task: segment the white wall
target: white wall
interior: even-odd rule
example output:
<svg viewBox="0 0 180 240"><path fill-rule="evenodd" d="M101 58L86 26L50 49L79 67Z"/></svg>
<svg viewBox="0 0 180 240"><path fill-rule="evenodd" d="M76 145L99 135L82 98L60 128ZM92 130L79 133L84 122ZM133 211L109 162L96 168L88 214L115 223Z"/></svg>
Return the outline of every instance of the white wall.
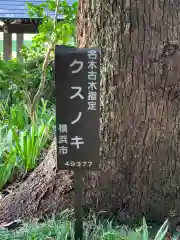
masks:
<svg viewBox="0 0 180 240"><path fill-rule="evenodd" d="M31 40L34 35L35 37L35 34L24 34L24 40ZM0 32L0 41L4 40L3 39L3 34L4 33ZM12 51L12 56L13 58L17 56L15 55L18 54L14 51ZM16 40L16 34L12 34L12 40Z"/></svg>
<svg viewBox="0 0 180 240"><path fill-rule="evenodd" d="M24 40L31 40L34 35L35 37L35 34L24 34ZM0 32L0 40L3 40L3 34L4 33ZM12 34L12 39L15 40L16 40L16 34Z"/></svg>

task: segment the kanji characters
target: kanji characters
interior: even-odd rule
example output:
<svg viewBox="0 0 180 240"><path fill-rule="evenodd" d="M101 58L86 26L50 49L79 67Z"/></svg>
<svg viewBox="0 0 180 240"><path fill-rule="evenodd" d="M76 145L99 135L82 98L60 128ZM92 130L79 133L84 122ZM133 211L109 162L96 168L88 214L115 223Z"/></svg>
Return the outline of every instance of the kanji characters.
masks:
<svg viewBox="0 0 180 240"><path fill-rule="evenodd" d="M59 132L62 133L67 133L67 124L59 124Z"/></svg>
<svg viewBox="0 0 180 240"><path fill-rule="evenodd" d="M97 99L97 92L89 91L88 94L88 100L91 101L96 101Z"/></svg>
<svg viewBox="0 0 180 240"><path fill-rule="evenodd" d="M81 168L85 169L97 166L94 163L99 155L97 150L95 154L94 148L99 147L96 141L98 129L98 112L96 112L99 108L99 87L100 83L99 74L99 50L94 49L88 49L80 50L73 48L67 51L67 55L63 52L64 57L59 58L65 70L58 73L61 76L57 76L56 81L59 85L57 89L57 100L60 109L57 108L57 123L59 120L61 124L57 125L58 129L57 134L57 141L58 161L62 161L59 166L63 168ZM93 129L89 126L94 126Z"/></svg>
<svg viewBox="0 0 180 240"><path fill-rule="evenodd" d="M77 97L78 96L82 99L84 99L84 97L81 93L82 89L81 87L71 87L71 89L74 89L78 90L74 95L69 98L72 99L73 99Z"/></svg>
<svg viewBox="0 0 180 240"><path fill-rule="evenodd" d="M88 104L88 110L96 111L96 102L94 101L89 101Z"/></svg>
<svg viewBox="0 0 180 240"><path fill-rule="evenodd" d="M73 124L77 123L80 119L82 115L82 112L79 112L77 118L70 123Z"/></svg>
<svg viewBox="0 0 180 240"><path fill-rule="evenodd" d="M88 62L88 69L94 70L92 69L97 68L97 65L96 64L98 63L92 60Z"/></svg>
<svg viewBox="0 0 180 240"><path fill-rule="evenodd" d="M89 84L88 89L89 90L94 91L92 90L97 90L96 84L98 83L95 82L88 82L88 86Z"/></svg>
<svg viewBox="0 0 180 240"><path fill-rule="evenodd" d="M80 147L80 145L84 144L83 138L81 137L76 136L73 138L71 138L71 143L69 144L74 145L75 145L78 150Z"/></svg>
<svg viewBox="0 0 180 240"><path fill-rule="evenodd" d="M97 72L91 71L89 72L88 73L88 80L94 80L95 81L97 77Z"/></svg>
<svg viewBox="0 0 180 240"><path fill-rule="evenodd" d="M88 110L93 111L97 110L96 109L97 91L96 93L97 87L96 88L97 74L97 61L95 61L97 58L97 52L95 50L92 50L88 51L88 58L89 60L88 65L88 69L90 69L90 71L88 73L88 81L89 79L88 86Z"/></svg>
<svg viewBox="0 0 180 240"><path fill-rule="evenodd" d="M62 146L60 146L59 149L59 154L62 155L66 155L68 152L68 147Z"/></svg>
<svg viewBox="0 0 180 240"><path fill-rule="evenodd" d="M78 61L75 59L70 65L71 69L72 67L77 65L77 69L72 71L73 74L77 73L81 71L83 67L83 62L82 61Z"/></svg>
<svg viewBox="0 0 180 240"><path fill-rule="evenodd" d="M68 153L68 149L67 145L68 143L68 139L67 135L65 135L63 134L68 132L68 129L67 124L59 124L59 137L58 141L60 146L59 145L58 151L59 149L59 154L62 155L66 155Z"/></svg>
<svg viewBox="0 0 180 240"><path fill-rule="evenodd" d="M63 143L68 144L68 142L67 135L60 135L59 138L59 144Z"/></svg>
<svg viewBox="0 0 180 240"><path fill-rule="evenodd" d="M97 58L97 52L95 50L92 50L88 51L88 58L94 60L98 59Z"/></svg>

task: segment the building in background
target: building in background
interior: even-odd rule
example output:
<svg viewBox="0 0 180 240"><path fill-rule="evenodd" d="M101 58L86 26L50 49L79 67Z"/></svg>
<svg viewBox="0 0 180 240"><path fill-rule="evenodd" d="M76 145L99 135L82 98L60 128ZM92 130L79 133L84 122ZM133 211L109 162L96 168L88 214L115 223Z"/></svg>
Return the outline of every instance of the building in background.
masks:
<svg viewBox="0 0 180 240"><path fill-rule="evenodd" d="M16 43L17 36L16 34L12 34L12 56L13 58L16 57L17 51L17 41ZM24 44L27 45L31 44L32 40L32 38L36 35L34 34L24 34ZM0 32L0 55L4 54L3 53L3 32Z"/></svg>
<svg viewBox="0 0 180 240"><path fill-rule="evenodd" d="M37 16L33 16L31 19L28 13L28 9L26 3L29 2L35 5L43 4L47 0L0 0L0 38L1 36L0 43L0 52L4 59L8 60L15 56L17 51L17 57L21 56L20 55L20 50L23 44L30 44L33 36L35 34L38 32L38 27L42 19ZM56 12L46 9L44 14L51 16L53 19ZM58 21L62 21L64 19L64 15L58 15L57 18ZM70 4L74 2L74 0L66 0Z"/></svg>

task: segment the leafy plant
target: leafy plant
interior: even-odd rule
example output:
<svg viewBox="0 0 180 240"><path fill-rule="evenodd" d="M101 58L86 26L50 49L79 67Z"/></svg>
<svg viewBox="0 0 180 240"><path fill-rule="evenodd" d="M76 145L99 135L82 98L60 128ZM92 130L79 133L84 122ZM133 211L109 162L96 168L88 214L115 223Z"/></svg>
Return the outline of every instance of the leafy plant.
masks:
<svg viewBox="0 0 180 240"><path fill-rule="evenodd" d="M28 75L25 68L24 69L23 63L16 59L14 59L7 61L0 59L0 82L1 96L5 97L10 95L13 97L12 102L14 102L14 104L17 100L19 101L24 98L25 91L27 88L27 83L26 79Z"/></svg>
<svg viewBox="0 0 180 240"><path fill-rule="evenodd" d="M2 93L1 92L0 101L0 121L5 121L9 115L10 111L10 106L9 102L10 100L10 93L6 96Z"/></svg>
<svg viewBox="0 0 180 240"><path fill-rule="evenodd" d="M145 218L143 218L143 224L140 228L136 229L137 238L133 239L136 240L134 239L144 240L148 240L150 239L148 230L148 226L147 226ZM163 240L168 230L169 225L168 224L168 219L167 219L160 228L157 233L155 237L154 236L154 240Z"/></svg>
<svg viewBox="0 0 180 240"><path fill-rule="evenodd" d="M8 158L5 159L0 165L0 189L2 189L2 188L7 182L10 178L16 165L16 155L14 151L10 151L10 153L8 153Z"/></svg>
<svg viewBox="0 0 180 240"><path fill-rule="evenodd" d="M57 0L55 1L51 0L47 0L46 3L43 3L38 6L32 5L34 4L28 3L27 5L29 9L29 13L30 17L37 16L43 20L39 28L39 32L33 40L32 47L36 48L45 45L47 42L47 48L42 66L42 71L40 84L38 89L32 101L30 115L33 122L35 119L35 110L37 105L44 90L46 84L47 72L47 68L49 60L51 56L51 52L55 49L55 45L59 42L66 44L70 41L75 29L75 17L77 9L77 1L70 6L65 0L61 1ZM54 11L53 19L51 16L47 16L45 9L47 7L50 11ZM63 21L58 21L58 16L63 15Z"/></svg>
<svg viewBox="0 0 180 240"><path fill-rule="evenodd" d="M10 109L10 116L12 117L10 117L8 122L9 126L16 126L16 127L19 131L24 129L29 123L29 116L27 108L25 103L23 102L19 102L21 103L18 103L14 105L13 104L11 108Z"/></svg>
<svg viewBox="0 0 180 240"><path fill-rule="evenodd" d="M23 102L18 103L14 104L9 108L9 112L6 111L6 103L2 104L3 113L2 116L3 116L0 120L0 189L3 187L17 169L20 169L22 173L32 170L38 163L38 159L43 149L46 148L48 143L52 140L54 127L55 127L55 116L54 112L55 108L51 106L48 101L41 100L40 104L36 108L37 121L33 123L30 122L28 110L28 106Z"/></svg>
<svg viewBox="0 0 180 240"><path fill-rule="evenodd" d="M52 121L52 122L51 126L55 126L55 106L50 104L50 102L46 100L45 100L42 98L40 102L41 103L37 105L36 110L37 119L38 123L47 123L49 120L50 116L52 116L53 114L54 117Z"/></svg>
<svg viewBox="0 0 180 240"><path fill-rule="evenodd" d="M73 229L74 221L74 217L70 216L67 215L69 211L66 211L66 213L59 216L59 218L55 217L46 221L42 223L26 224L21 228L16 231L11 232L7 230L8 231L0 230L0 238L9 239L40 239L56 239L63 240L74 239L74 227ZM145 219L143 221L143 225L136 231L129 229L129 227L124 225L120 226L112 224L112 221L108 221L98 222L97 221L84 219L84 238L82 239L89 240L146 240L144 239L152 240L163 239L164 231L167 227L167 219L158 232L155 238L151 238L147 232L147 227ZM87 218L92 219L92 215ZM72 215L72 212L69 214Z"/></svg>
<svg viewBox="0 0 180 240"><path fill-rule="evenodd" d="M66 0L57 1L53 0L47 0L41 4L37 5L35 5L31 3L27 3L27 6L29 11L28 13L31 18L36 17L40 18L42 19L41 23L39 27L39 32L33 39L31 49L37 48L42 50L44 48L45 52L43 53L46 53L46 48L49 42L51 42L55 37L55 43L62 44L67 44L74 45L75 43L76 23L77 5L78 5L77 1L73 1L73 4L69 4ZM45 14L48 12L46 11L51 11L51 15L49 14ZM60 15L60 19L58 18Z"/></svg>
<svg viewBox="0 0 180 240"><path fill-rule="evenodd" d="M54 118L54 116L52 116L46 124L44 123L38 125L35 123L32 124L29 129L24 130L17 133L16 128L12 129L13 138L15 142L14 147L18 159L17 162L20 168L24 168L26 172L31 170L34 169L37 163L37 160L39 156L49 137L49 129L51 122Z"/></svg>
<svg viewBox="0 0 180 240"><path fill-rule="evenodd" d="M31 115L34 115L36 106L42 96L46 99L55 101L53 94L54 94L54 80L51 73L52 66L48 62L53 58L55 43L74 45L75 43L75 33L77 6L77 0L72 5L68 4L65 0L61 1L48 0L38 6L31 3L27 3L30 17L35 17L37 16L41 18L41 23L39 26L39 31L32 40L32 44L29 46L23 46L20 58L7 61L5 61L0 57L0 102L2 95L4 99L8 99L8 107L20 101L24 101L28 104L32 103L31 110ZM56 17L60 14L61 16L61 21ZM51 11L52 15L45 14L49 11ZM0 117L1 119L2 112L1 111Z"/></svg>
<svg viewBox="0 0 180 240"><path fill-rule="evenodd" d="M115 231L110 231L112 232L108 232L104 233L101 239L104 240L120 240L121 239L119 233Z"/></svg>
<svg viewBox="0 0 180 240"><path fill-rule="evenodd" d="M53 58L55 45L58 44L75 45L75 24L77 9L77 1L70 5L64 0L60 1L48 0L39 6L28 3L30 17L41 17L41 22L38 34L33 38L31 46L23 46L20 58L7 61L0 58L0 146L0 189L5 184L17 168L24 172L32 170L36 165L39 157L43 149L52 139L53 131L55 127L55 108L53 102L54 100L53 96L54 80L51 73L52 67L50 63ZM46 14L47 10L53 12L55 16ZM63 16L63 20L58 20L58 15ZM48 99L53 100L52 102L46 100Z"/></svg>
<svg viewBox="0 0 180 240"><path fill-rule="evenodd" d="M0 189L4 186L10 177L16 164L16 156L14 150L13 152L12 143L12 136L10 132L7 132L7 130L5 126L0 126Z"/></svg>

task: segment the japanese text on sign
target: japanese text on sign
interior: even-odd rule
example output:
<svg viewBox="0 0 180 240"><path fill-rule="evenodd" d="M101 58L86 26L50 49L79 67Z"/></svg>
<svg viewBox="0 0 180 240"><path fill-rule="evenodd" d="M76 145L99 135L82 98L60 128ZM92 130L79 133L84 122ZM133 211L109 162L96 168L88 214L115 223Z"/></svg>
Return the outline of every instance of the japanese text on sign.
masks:
<svg viewBox="0 0 180 240"><path fill-rule="evenodd" d="M96 80L97 82L97 52L95 50L91 50L89 51L88 52L88 110L95 111L96 111L96 107L97 93Z"/></svg>
<svg viewBox="0 0 180 240"><path fill-rule="evenodd" d="M60 160L58 163L61 169L72 168L76 167L79 168L84 168L99 169L99 92L99 60L99 52L94 49L86 49L80 50L76 48L71 48L60 46L62 51L56 52L56 67L55 71L56 81L56 102L58 103L56 107L57 125L57 135L58 155ZM62 84L60 86L60 80L61 77ZM59 79L58 75L62 75Z"/></svg>

